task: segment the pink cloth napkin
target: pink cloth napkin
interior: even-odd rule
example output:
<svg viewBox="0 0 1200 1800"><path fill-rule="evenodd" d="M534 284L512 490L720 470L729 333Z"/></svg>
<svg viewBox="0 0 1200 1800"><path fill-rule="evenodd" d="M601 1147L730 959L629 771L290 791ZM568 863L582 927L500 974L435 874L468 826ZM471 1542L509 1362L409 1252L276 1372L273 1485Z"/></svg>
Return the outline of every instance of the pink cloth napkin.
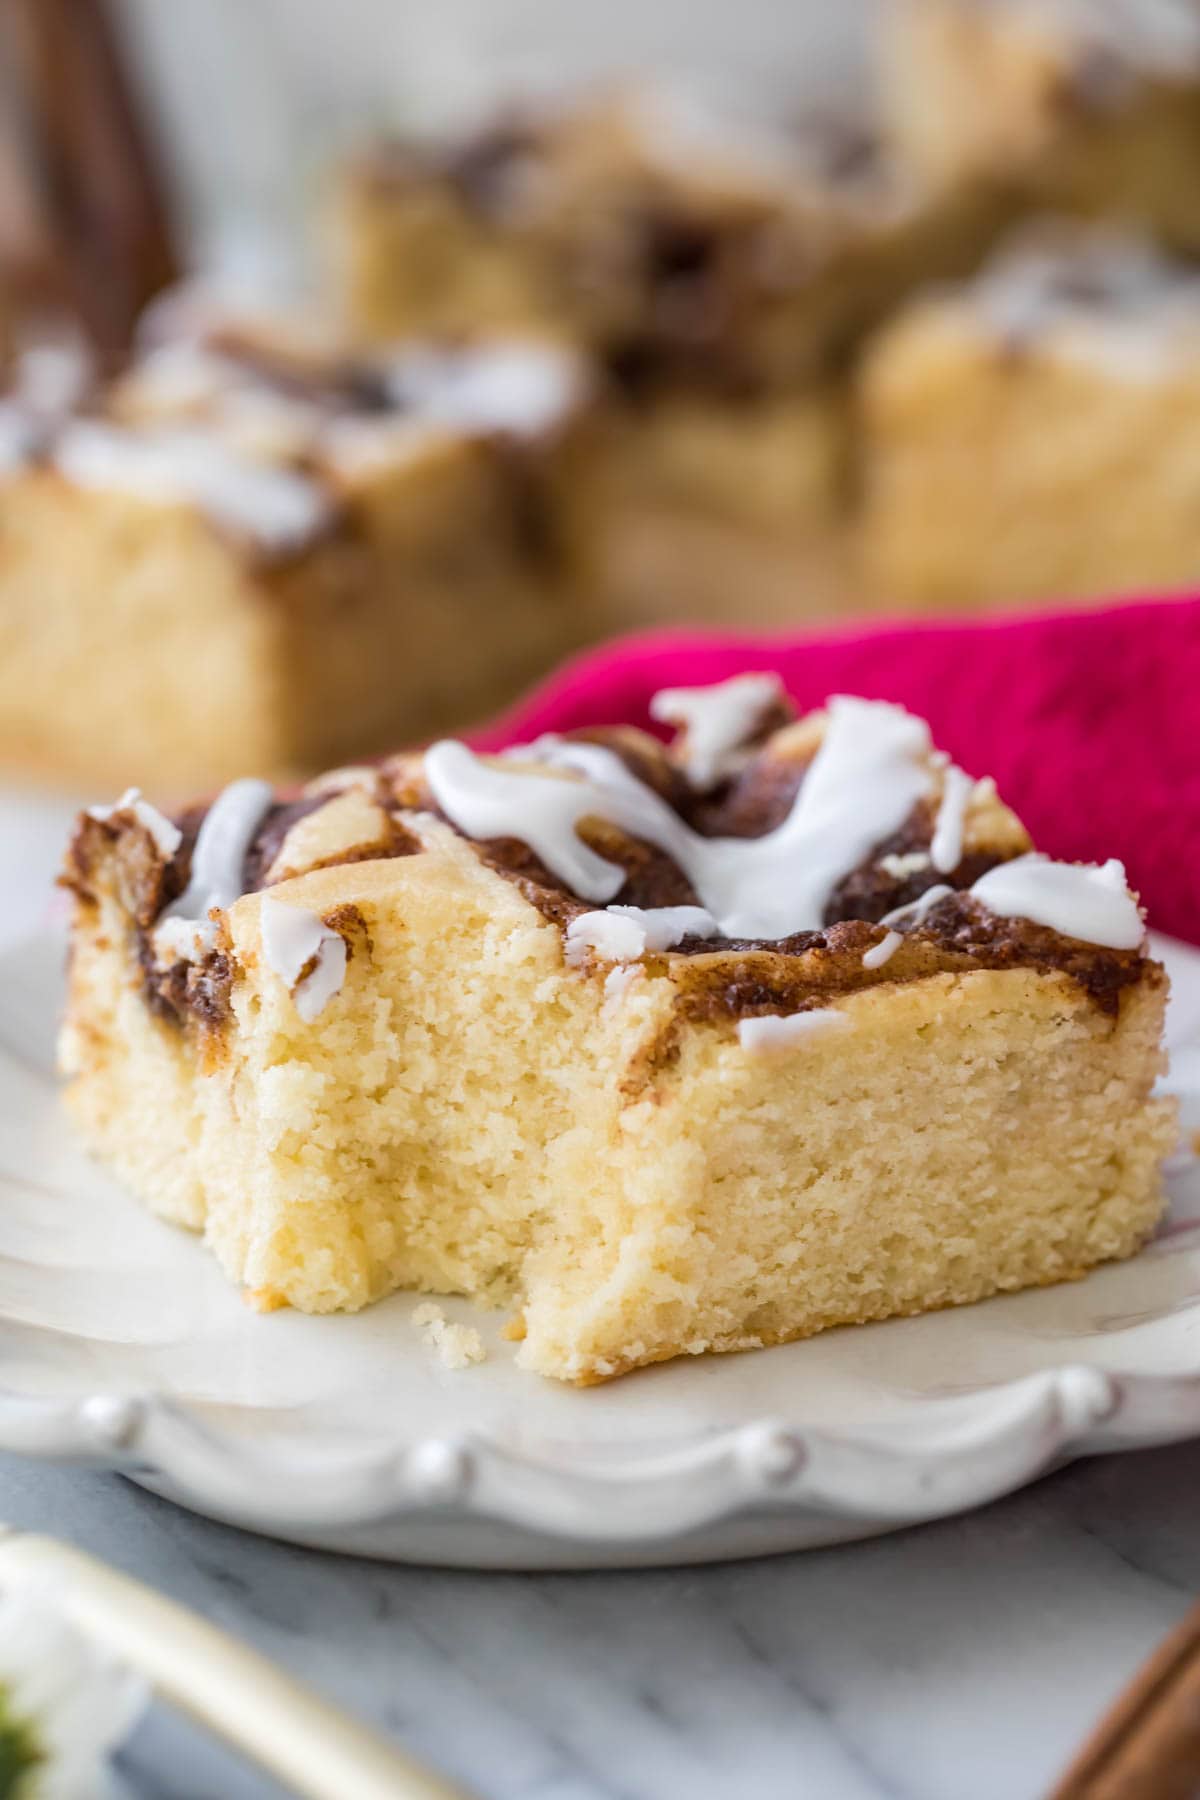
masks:
<svg viewBox="0 0 1200 1800"><path fill-rule="evenodd" d="M650 727L647 703L660 687L708 684L743 671L777 670L802 712L841 692L899 702L930 721L936 743L974 775L994 774L1002 796L1021 814L1039 848L1061 859L1098 861L1120 856L1155 928L1200 943L1200 598L1174 598L1081 611L957 621L887 622L795 637L665 631L621 640L567 664L515 709L473 739L478 747L493 749L547 732L598 724L629 723Z"/></svg>

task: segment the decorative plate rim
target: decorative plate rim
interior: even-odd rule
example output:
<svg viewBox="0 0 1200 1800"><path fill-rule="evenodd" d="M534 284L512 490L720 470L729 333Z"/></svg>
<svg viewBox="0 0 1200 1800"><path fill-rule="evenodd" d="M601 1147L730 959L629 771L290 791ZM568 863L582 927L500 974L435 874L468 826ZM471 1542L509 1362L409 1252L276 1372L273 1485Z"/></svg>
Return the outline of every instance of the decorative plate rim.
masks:
<svg viewBox="0 0 1200 1800"><path fill-rule="evenodd" d="M411 1517L504 1525L592 1550L658 1546L668 1561L677 1539L755 1515L812 1521L810 1541L819 1541L821 1521L845 1523L845 1536L870 1534L961 1512L989 1502L1080 1456L1159 1445L1200 1434L1200 1361L1185 1373L1101 1367L1065 1356L1060 1364L1013 1377L910 1398L904 1408L851 1427L806 1424L794 1414L766 1413L624 1448L557 1442L522 1448L483 1427L405 1434L403 1427L372 1429L369 1444L255 1419L253 1439L211 1417L211 1405L155 1391L82 1391L52 1398L0 1385L0 1449L35 1459L83 1464L119 1472L195 1510L269 1535L328 1542ZM1188 1003L1173 1042L1189 1066L1183 1089L1194 1101L1200 1078L1200 951L1159 939L1155 944L1188 970ZM61 941L46 932L0 951L0 966Z"/></svg>
<svg viewBox="0 0 1200 1800"><path fill-rule="evenodd" d="M363 1528L416 1513L475 1518L594 1545L663 1542L760 1510L843 1517L870 1528L893 1528L971 1509L1022 1486L1050 1469L1085 1455L1148 1447L1200 1433L1200 1376L1115 1372L1078 1362L970 1391L971 1415L946 1427L937 1399L922 1400L931 1429L923 1435L909 1414L910 1442L901 1445L888 1433L832 1431L768 1416L691 1436L667 1449L644 1449L580 1466L569 1458L521 1451L478 1429L397 1438L365 1455L330 1457L321 1470L263 1432L252 1448L200 1416L197 1408L154 1393L124 1395L96 1392L68 1400L35 1398L0 1390L0 1449L39 1459L91 1464L164 1488L199 1509L273 1535Z"/></svg>

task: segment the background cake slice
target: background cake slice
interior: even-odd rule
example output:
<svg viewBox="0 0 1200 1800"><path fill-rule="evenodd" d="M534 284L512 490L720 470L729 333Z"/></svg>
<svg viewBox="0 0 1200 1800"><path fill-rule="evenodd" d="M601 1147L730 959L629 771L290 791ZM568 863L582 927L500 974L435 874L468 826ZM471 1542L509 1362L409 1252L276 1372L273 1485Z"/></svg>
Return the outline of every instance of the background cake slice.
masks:
<svg viewBox="0 0 1200 1800"><path fill-rule="evenodd" d="M1026 204L1083 213L1146 228L1166 243L1194 254L1200 247L1200 200L1193 175L1200 153L1200 15L1191 0L890 0L883 10L882 101L888 130L908 164L934 187L987 173L1002 173L1021 188Z"/></svg>
<svg viewBox="0 0 1200 1800"><path fill-rule="evenodd" d="M1013 196L993 174L932 186L911 176L865 123L847 118L784 129L634 90L495 119L488 129L451 141L382 142L347 167L333 203L337 295L351 327L369 341L418 330L474 335L505 324L574 345L603 373L608 427L589 475L604 504L604 589L613 626L678 617L764 621L825 614L855 597L846 577L844 540L852 486L852 429L846 368L866 332L917 284L969 271L1010 218Z"/></svg>
<svg viewBox="0 0 1200 1800"><path fill-rule="evenodd" d="M1196 585L1200 570L1200 280L1192 266L1163 259L1145 240L1061 226L1026 236L995 259L973 282L918 300L883 332L867 355L860 386L863 450L862 550L867 583L883 603L935 608L1160 592Z"/></svg>
<svg viewBox="0 0 1200 1800"><path fill-rule="evenodd" d="M574 513L555 499L586 431L587 383L575 359L538 345L501 340L462 351L412 344L369 359L297 339L282 325L240 331L228 325L150 345L120 376L50 417L32 411L18 392L7 410L12 454L0 464L0 757L8 764L88 782L138 779L159 793L184 793L240 774L308 770L467 722L502 703L585 634L582 537L569 541Z"/></svg>
<svg viewBox="0 0 1200 1800"><path fill-rule="evenodd" d="M75 900L70 1000L62 1047L72 1111L92 1145L151 1207L203 1232L227 1273L265 1306L353 1309L402 1286L515 1308L525 1367L581 1383L680 1354L761 1346L825 1329L1073 1277L1141 1245L1162 1210L1159 1164L1174 1137L1171 1106L1150 1096L1160 1065L1165 976L1144 951L1142 920L1119 867L1060 865L1032 855L1020 824L993 793L935 757L924 725L894 707L842 699L798 725L780 725L779 686L769 680L664 699L684 728L673 752L635 731L592 732L486 760L453 741L371 771L348 772L289 802L248 781L173 824L133 795L81 818L67 869Z"/></svg>

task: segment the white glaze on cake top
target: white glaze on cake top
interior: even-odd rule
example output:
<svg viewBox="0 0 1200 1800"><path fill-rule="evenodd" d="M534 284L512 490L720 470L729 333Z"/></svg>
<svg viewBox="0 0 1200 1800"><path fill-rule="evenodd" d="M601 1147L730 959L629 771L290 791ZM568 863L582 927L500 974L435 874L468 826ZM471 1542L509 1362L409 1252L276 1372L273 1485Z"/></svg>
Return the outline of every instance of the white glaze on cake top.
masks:
<svg viewBox="0 0 1200 1800"><path fill-rule="evenodd" d="M711 686L661 690L650 701L650 717L681 729L683 736L679 757L693 785L702 792L712 789L731 769L731 756L751 740L773 707L784 697L783 684L777 675L750 673Z"/></svg>
<svg viewBox="0 0 1200 1800"><path fill-rule="evenodd" d="M312 911L267 895L262 897L260 919L263 954L268 967L284 981L291 993L298 1014L305 1023L313 1023L342 988L347 965L347 949L343 938Z"/></svg>
<svg viewBox="0 0 1200 1800"><path fill-rule="evenodd" d="M944 884L934 884L914 901L896 908L883 916L879 923L887 928L885 937L865 952L862 958L863 968L876 969L885 965L902 943L905 932L919 926L936 904L956 891Z"/></svg>
<svg viewBox="0 0 1200 1800"><path fill-rule="evenodd" d="M591 950L602 960L619 962L635 960L648 952L664 952L688 937L710 938L719 935L718 923L706 909L688 905L644 909L633 906L613 905L604 910L585 913L571 921L566 932L566 955L568 963L579 964Z"/></svg>
<svg viewBox="0 0 1200 1800"><path fill-rule="evenodd" d="M956 765L950 765L945 769L943 789L929 850L929 862L938 873L950 873L962 861L966 816L975 788L974 780Z"/></svg>
<svg viewBox="0 0 1200 1800"><path fill-rule="evenodd" d="M842 696L829 701L824 735L784 822L761 837L703 837L606 746L548 736L492 762L479 758L460 742L442 741L425 754L426 777L435 801L452 824L474 841L512 837L527 844L551 873L582 899L610 903L625 883L625 871L578 835L588 821L611 826L665 852L682 872L715 923L715 935L768 942L823 927L831 896L935 789L937 762L925 723L889 704ZM1101 948L1138 949L1145 933L1120 863L1090 869L1029 854L998 866L968 891L997 916L1022 917ZM929 856L900 859L905 875L938 861L946 871L961 861L967 807L980 785L951 765L943 775L943 796ZM863 957L866 968L882 967L899 942L952 889L935 883L915 902L883 917L890 934ZM640 954L617 909L576 922L574 942L618 959Z"/></svg>
<svg viewBox="0 0 1200 1800"><path fill-rule="evenodd" d="M1113 380L1157 382L1200 354L1200 279L1189 265L1174 263L1144 241L1111 229L1059 227L1027 231L992 259L968 287L974 318L1006 353L1040 350L1058 360L1100 370Z"/></svg>
<svg viewBox="0 0 1200 1800"><path fill-rule="evenodd" d="M903 934L893 928L886 931L884 938L864 952L862 959L863 968L873 970L886 965L903 941Z"/></svg>
<svg viewBox="0 0 1200 1800"><path fill-rule="evenodd" d="M195 311L153 308L169 330L144 332L137 352L115 382L98 388L72 346L40 345L17 360L7 393L0 400L0 478L12 478L44 456L81 487L133 493L151 501L192 503L221 526L278 553L299 547L326 529L345 484L404 467L448 436L534 439L555 431L586 397L589 385L584 361L567 349L516 338L451 347L414 343L371 354L353 351L325 336L299 333L295 317L283 312L273 321L210 303Z"/></svg>
<svg viewBox="0 0 1200 1800"><path fill-rule="evenodd" d="M215 909L227 909L243 893L245 860L250 846L273 802L273 791L267 782L246 777L227 786L212 804L201 825L193 852L190 879L186 890L164 910L154 930L156 945L173 948L186 955L211 944L213 936L208 915Z"/></svg>
<svg viewBox="0 0 1200 1800"><path fill-rule="evenodd" d="M874 847L897 831L933 786L928 729L923 722L889 704L838 696L830 702L825 734L785 821L761 838L706 838L692 830L664 800L629 772L615 754L596 745L567 746L575 765L587 767L582 779L550 778L487 764L459 742L443 741L426 753L426 776L437 804L456 827L474 839L513 837L527 843L547 868L575 893L588 900L610 902L624 885L625 871L580 840L577 829L588 818L605 821L669 854L726 936L770 940L821 927L829 900L838 883L867 859Z"/></svg>
<svg viewBox="0 0 1200 1800"><path fill-rule="evenodd" d="M139 789L131 786L113 805L95 805L87 809L88 817L105 824L120 813L130 813L149 834L161 856L166 860L173 857L182 840L182 834L176 825L157 808L143 798Z"/></svg>
<svg viewBox="0 0 1200 1800"><path fill-rule="evenodd" d="M417 347L397 353L382 368L387 393L397 408L415 413L423 422L471 432L500 433L522 438L537 437L553 429L572 409L581 396L581 365L571 353L533 342L512 340L448 349Z"/></svg>
<svg viewBox="0 0 1200 1800"><path fill-rule="evenodd" d="M172 427L135 431L100 420L80 418L66 427L54 446L53 461L62 474L77 486L94 490L122 492L153 503L181 503L195 505L221 527L277 553L296 548L324 529L332 517L332 501L319 484L290 468L275 466L241 454L210 432Z"/></svg>
<svg viewBox="0 0 1200 1800"><path fill-rule="evenodd" d="M1101 865L1067 864L1031 853L998 865L976 881L970 891L994 916L1022 918L1077 940L1117 950L1136 950L1142 945L1146 931L1136 902L1129 890L1123 863L1114 858Z"/></svg>
<svg viewBox="0 0 1200 1800"><path fill-rule="evenodd" d="M878 865L881 871L898 881L905 881L911 876L931 866L931 859L927 850L901 853L888 853L879 858Z"/></svg>

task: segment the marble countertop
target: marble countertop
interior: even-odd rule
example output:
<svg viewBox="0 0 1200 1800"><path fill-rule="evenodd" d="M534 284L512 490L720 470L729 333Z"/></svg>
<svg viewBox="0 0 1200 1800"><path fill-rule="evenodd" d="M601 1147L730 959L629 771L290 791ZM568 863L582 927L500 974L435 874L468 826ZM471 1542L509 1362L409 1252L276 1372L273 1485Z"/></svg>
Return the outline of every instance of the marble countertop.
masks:
<svg viewBox="0 0 1200 1800"><path fill-rule="evenodd" d="M699 1569L595 1575L486 1575L377 1565L289 1548L196 1519L112 1476L0 1460L0 1516L73 1540L211 1617L402 1740L407 1747L488 1800L714 1800L749 1793L804 1800L1035 1800L1105 1705L1200 1591L1200 1444L1080 1464L980 1513L848 1548ZM261 1800L278 1792L166 1713L154 1708L123 1751L120 1765L131 1793L159 1800Z"/></svg>
<svg viewBox="0 0 1200 1800"><path fill-rule="evenodd" d="M395 1736L485 1800L720 1800L749 1791L796 1800L1036 1800L1102 1710L1200 1591L1200 1443L1077 1465L979 1513L851 1547L709 1568L594 1575L485 1575L369 1564L274 1544L193 1517L112 1476L0 1457L0 1518L68 1538L204 1613ZM124 1750L120 1766L129 1792L159 1800L260 1800L279 1792L168 1712L154 1707ZM42 914L68 808L0 793L0 945L31 929Z"/></svg>

